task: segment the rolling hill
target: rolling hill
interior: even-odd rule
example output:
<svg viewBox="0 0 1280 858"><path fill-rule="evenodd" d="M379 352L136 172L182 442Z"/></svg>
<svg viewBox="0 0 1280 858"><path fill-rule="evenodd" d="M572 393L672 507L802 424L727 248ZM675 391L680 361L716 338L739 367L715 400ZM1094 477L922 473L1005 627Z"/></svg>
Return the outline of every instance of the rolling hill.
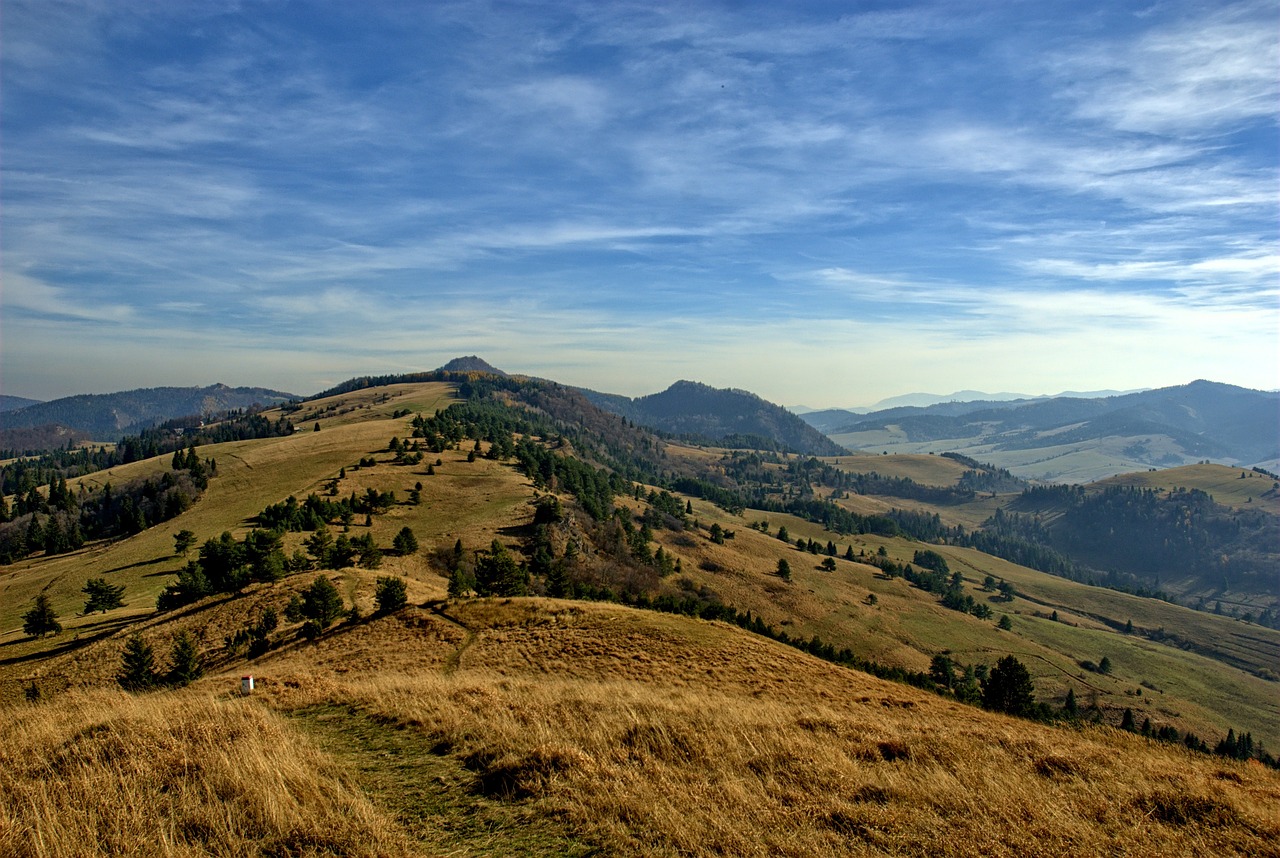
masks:
<svg viewBox="0 0 1280 858"><path fill-rule="evenodd" d="M3 441L6 432L43 427L53 432L62 427L100 441L114 441L125 434L133 433L167 420L258 406L272 405L298 398L291 394L262 388L246 387L232 388L222 384L185 388L173 387L147 388L108 394L90 394L67 397L3 412L0 416L0 446L11 449L17 446ZM47 449L60 444L56 441L39 447Z"/></svg>
<svg viewBox="0 0 1280 858"><path fill-rule="evenodd" d="M949 402L922 408L903 407L869 414L844 417L838 412L816 412L803 417L846 447L898 452L960 452L999 466L1025 478L1063 482L1081 482L1130 471L1189 464L1206 459L1232 465L1268 467L1280 458L1280 393L1257 391L1206 381L1197 381L1187 385L1102 398L1063 397L1031 402Z"/></svg>
<svg viewBox="0 0 1280 858"><path fill-rule="evenodd" d="M623 416L637 424L675 436L717 442L724 446L777 449L819 456L837 455L847 451L812 428L796 415L749 392L731 389L718 389L692 381L678 381L662 392L636 398L583 390L588 399L602 409Z"/></svg>
<svg viewBox="0 0 1280 858"><path fill-rule="evenodd" d="M922 542L890 505L969 517L968 507L1012 502L1020 492L966 494L959 486L1005 479L961 459L936 456L838 456L823 462L771 452L691 446L652 435L554 382L478 374L363 386L289 406L290 420L314 430L202 446L198 454L217 466L199 500L164 524L53 555L37 551L0 572L0 796L0 851L17 855L138 851L184 853L773 855L896 854L1266 854L1276 839L1280 775L1258 765L1187 749L1186 734L1215 748L1231 728L1267 749L1280 747L1274 666L1280 662L1280 631L1048 575L961 545ZM113 686L131 635L152 646L163 669L181 632L196 640L207 674L188 688L129 696ZM983 671L1010 655L1026 666L1044 711L1061 716L1072 694L1078 715L1050 725L964 704ZM176 472L168 456L69 479L71 494L92 497ZM925 548L947 562L960 593L991 613L956 610L904 575ZM214 580L239 568L247 579L157 613L155 603L193 560ZM288 606L322 579L333 581L343 604L338 619L316 635ZM84 586L95 577L124 587L124 607L84 615ZM22 615L43 594L65 628L45 638L22 634ZM403 581L408 605L379 613L379 578ZM382 552L336 559L332 544L368 538ZM258 526L277 508L280 567ZM188 557L175 554L174 534L185 528L199 537ZM850 474L838 496L820 477L824 467ZM290 497L328 523L284 515ZM417 551L391 549L404 527L416 534ZM855 485L918 494L923 500L852 491ZM244 673L259 681L252 697L233 696ZM1009 598L985 584L987 575L1012 585ZM1119 729L1127 710L1147 734ZM839 507L860 518L821 518Z"/></svg>

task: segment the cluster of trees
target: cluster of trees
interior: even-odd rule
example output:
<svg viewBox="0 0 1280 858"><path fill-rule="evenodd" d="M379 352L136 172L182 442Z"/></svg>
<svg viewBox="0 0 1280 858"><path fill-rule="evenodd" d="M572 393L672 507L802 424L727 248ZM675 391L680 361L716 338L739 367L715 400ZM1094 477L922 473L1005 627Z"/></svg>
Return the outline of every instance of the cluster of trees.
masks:
<svg viewBox="0 0 1280 858"><path fill-rule="evenodd" d="M51 555L77 550L89 540L129 536L175 517L191 507L201 495L202 487L190 472L164 473L158 478L135 480L118 487L108 483L100 490L71 493L62 477L56 477L46 496L34 488L15 502L15 514L0 508L0 564L8 564L41 551Z"/></svg>
<svg viewBox="0 0 1280 858"><path fill-rule="evenodd" d="M228 531L200 546L198 559L189 562L159 596L156 607L165 610L176 608L212 594L238 592L251 582L275 581L289 574L316 568L339 569L358 564L365 568L378 568L384 555L369 532L351 538L344 532L334 538L323 521L304 544L307 551L297 550L291 555L286 555L283 546L283 529L254 528L239 542ZM418 550L418 542L411 528L403 527L393 540L393 550L400 554L412 554ZM193 535L185 531L175 536L175 552L183 555L192 543Z"/></svg>
<svg viewBox="0 0 1280 858"><path fill-rule="evenodd" d="M395 491L380 492L373 488L368 488L361 496L353 492L346 499L330 500L311 492L301 504L292 494L282 502L270 505L260 512L254 519L256 525L261 528L281 532L309 532L318 530L332 522L349 528L357 515L369 516L384 513L397 503Z"/></svg>
<svg viewBox="0 0 1280 858"><path fill-rule="evenodd" d="M189 632L183 631L174 639L168 669L163 671L159 669L152 646L138 632L131 635L125 645L117 678L118 684L127 691L138 692L150 690L160 687L178 687L187 685L202 677L204 670L204 663L196 642Z"/></svg>
<svg viewBox="0 0 1280 858"><path fill-rule="evenodd" d="M111 450L105 447L39 451L25 456L26 451L7 450L0 452L0 459L15 459L0 467L0 494L24 494L32 487L49 485L56 477L71 478L189 448L230 441L289 435L294 431L293 425L285 418L272 422L255 410L238 409L205 416L189 416L168 421L135 435L123 436Z"/></svg>

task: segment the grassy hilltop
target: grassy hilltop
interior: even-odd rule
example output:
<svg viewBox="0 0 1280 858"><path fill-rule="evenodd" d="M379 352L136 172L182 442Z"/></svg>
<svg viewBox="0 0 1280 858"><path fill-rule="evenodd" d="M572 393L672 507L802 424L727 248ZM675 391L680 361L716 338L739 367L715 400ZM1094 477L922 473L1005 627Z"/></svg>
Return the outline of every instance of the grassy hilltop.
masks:
<svg viewBox="0 0 1280 858"><path fill-rule="evenodd" d="M485 392L472 383L422 381L348 390L290 411L297 433L199 448L218 468L200 500L176 518L131 536L48 557L39 554L0 569L0 853L32 856L101 853L182 854L552 855L1095 854L1277 854L1280 774L1258 765L1205 754L1117 729L1123 712L1216 743L1230 726L1280 750L1280 706L1268 670L1280 663L1280 632L1048 575L968 548L869 532L838 534L798 515L748 507L730 512L697 494L659 495L641 465L656 460L669 481L712 479L726 452L663 443L553 387L529 393L513 382ZM397 503L349 525L385 550L378 568L307 569L157 613L155 600L204 542L226 531L243 541L261 511L288 498L361 496L395 491ZM926 675L940 653L961 665L991 665L1012 653L1030 670L1038 700L1060 711L1070 690L1081 717L1055 726L981 710L947 694L884 681L725 621L688 616L692 608L747 612L776 638L819 640L884 669ZM408 463L389 443L412 437L415 419L480 393L562 428L522 439L591 467L532 477L493 429ZM206 675L188 687L127 695L115 684L127 638L137 633L163 666L183 632L198 643ZM944 607L937 596L883 570L886 560L907 565L926 547L946 559L964 594L993 609L988 619ZM940 456L834 457L838 467L947 488L965 469ZM481 577L497 557L495 541L527 570L554 565L528 578L525 597L457 595L457 570ZM321 577L334 581L348 615L308 641L286 607ZM80 477L87 490L171 470L164 456ZM124 587L124 607L80 617L85 582L96 577ZM22 617L39 593L49 598L64 631L40 639L22 634ZM587 513L610 468L631 466L602 518ZM598 598L607 592L682 613L536 595L557 588ZM403 580L408 606L377 614L378 578ZM908 502L852 493L835 501L868 516ZM187 559L174 555L173 534L187 528L200 539ZM308 552L309 531L283 534L283 553ZM389 546L407 526L421 547L398 555ZM837 557L797 549L797 537L837 547ZM983 587L987 574L1014 585L1007 601ZM235 694L245 672L259 681L253 697ZM279 624L248 642L270 613Z"/></svg>

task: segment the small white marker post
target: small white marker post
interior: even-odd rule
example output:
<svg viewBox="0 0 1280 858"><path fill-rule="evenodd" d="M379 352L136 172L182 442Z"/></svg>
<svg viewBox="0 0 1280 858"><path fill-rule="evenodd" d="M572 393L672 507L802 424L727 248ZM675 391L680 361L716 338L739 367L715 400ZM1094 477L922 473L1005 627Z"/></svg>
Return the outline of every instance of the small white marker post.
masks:
<svg viewBox="0 0 1280 858"><path fill-rule="evenodd" d="M241 678L241 687L240 685L241 694L246 696L252 693L254 688L254 677L251 675L246 675Z"/></svg>

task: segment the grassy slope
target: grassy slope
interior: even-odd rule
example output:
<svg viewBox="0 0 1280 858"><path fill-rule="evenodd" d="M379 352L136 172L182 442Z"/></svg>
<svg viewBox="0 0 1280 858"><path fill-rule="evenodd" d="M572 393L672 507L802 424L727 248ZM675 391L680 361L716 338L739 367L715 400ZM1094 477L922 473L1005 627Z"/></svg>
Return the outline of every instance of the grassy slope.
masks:
<svg viewBox="0 0 1280 858"><path fill-rule="evenodd" d="M1280 796L1274 773L1188 754L1102 729L1073 733L1005 719L833 666L731 627L603 605L536 600L472 601L434 607L446 586L423 556L435 545L482 545L528 519L531 486L510 467L448 451L433 477L386 463L349 472L341 492L424 486L424 503L374 518L379 544L408 523L424 545L418 556L387 559L380 571L344 570L338 587L369 613L375 576L403 572L414 607L334 632L316 644L290 642L249 663L220 644L269 606L279 610L316 572L170 614L142 616L172 568L170 533L185 526L209 537L291 493L304 495L408 427L391 411L446 403L444 388L421 386L349 394L294 416L307 429L320 413L321 432L206 449L220 464L208 496L181 520L113 546L10 568L0 585L24 601L41 586L77 609L79 582L98 573L129 584L130 609L67 622L67 634L40 642L0 638L0 683L11 701L30 677L58 698L0 720L0 795L21 795L25 810L0 802L0 853L30 854L31 832L43 832L46 854L76 854L88 842L136 844L134 808L165 807L159 854L182 854L184 842L222 854L253 854L234 830L206 819L211 795L236 796L255 838L282 851L334 850L359 854L585 854L592 849L633 854L844 854L851 850L945 854L1053 854L1061 851L1266 854L1278 832L1262 808ZM932 653L948 648L963 660L992 662L1012 650L1032 669L1042 699L1064 693L1069 681L1084 705L1093 686L1103 707L1124 705L1205 734L1230 722L1277 747L1274 686L1191 654L1110 631L1090 614L1179 628L1225 639L1242 624L1074 584L959 549L941 549L974 586L989 569L1030 597L994 607L1013 614L1014 633L940 607L934 597L842 559L835 573L820 572L817 558L743 526L761 518L824 542L832 536L797 518L749 512L739 519L695 500L703 528L715 520L737 532L725 547L712 544L702 531L658 534L692 578L796 634L814 634L883 662L924 670ZM178 629L200 638L215 674L193 689L132 700L109 694L129 620L164 655ZM208 743L231 713L224 695L247 669L261 678L267 709L252 707L247 771L289 771L244 784ZM855 547L908 559L918 544L863 537ZM1111 677L1083 673L1073 661L1107 654L1116 667ZM80 760L53 773L63 787L49 792L43 758ZM796 578L787 585L772 573L785 556ZM90 808L81 827L66 826L70 807ZM298 763L291 768L271 762L278 748ZM1058 604L1062 623L1038 619ZM1274 639L1253 643L1272 654Z"/></svg>
<svg viewBox="0 0 1280 858"><path fill-rule="evenodd" d="M849 449L887 452L898 454L922 454L932 450L954 451L1008 470L1022 478L1054 482L1090 482L1115 474L1146 470L1150 465L1127 452L1136 445L1144 447L1146 456L1172 456L1185 462L1188 458L1174 442L1165 436L1113 436L1094 442L1054 445L1052 433L1044 436L1044 446L1023 450L999 450L979 436L912 443L896 425L885 429L832 435L833 440Z"/></svg>
<svg viewBox="0 0 1280 858"><path fill-rule="evenodd" d="M300 431L289 437L226 443L199 448L201 456L218 461L218 472L203 498L182 516L124 540L89 544L80 551L51 558L39 556L4 568L0 575L0 665L69 644L78 636L90 637L115 631L122 623L153 611L156 597L185 561L173 554L172 535L183 528L194 531L201 542L228 530L239 537L248 528L250 518L272 503L322 490L323 483L367 454L384 448L393 435L406 436L409 418L390 419L396 409L432 410L450 401L450 387L424 383L350 394L312 405L354 408L358 411L320 420L321 432ZM418 508L398 507L389 515L376 518L374 532L380 545L389 546L395 531L408 523L420 537L445 532L457 514L454 503L433 502L431 491L438 489L449 497L462 493L473 508L497 513L503 502L522 492L514 485L496 493L483 488L481 471L498 472L497 467L460 469L453 460L466 458L454 452L435 483L410 469L379 466L376 481L382 489L395 488L402 499L417 480L424 480L424 505ZM49 596L66 631L59 637L33 643L22 638L20 618L40 591ZM106 615L76 617L84 604L83 583L96 576L126 587L126 608ZM79 481L95 487L158 474L170 468L167 456L88 475ZM343 494L362 490L372 483L372 472L355 470L342 485ZM374 402L384 393L391 393L388 401ZM501 516L496 514L493 526L502 526ZM387 472L396 474L388 485Z"/></svg>
<svg viewBox="0 0 1280 858"><path fill-rule="evenodd" d="M1275 480L1249 470L1213 464L1197 464L1167 469L1124 474L1098 481L1097 486L1135 486L1167 491L1177 487L1202 490L1211 495L1217 503L1241 509L1261 509L1274 515L1280 515L1280 496L1273 494L1269 497L1262 496L1272 490Z"/></svg>
<svg viewBox="0 0 1280 858"><path fill-rule="evenodd" d="M1105 728L1059 729L997 716L829 664L726 625L594 604L518 599L466 601L414 608L335 631L317 644L288 645L251 665L260 687L251 700L229 696L246 665L231 662L190 689L135 698L89 690L10 710L0 722L0 794L19 799L0 803L0 852L18 855L86 854L86 845L163 854L323 852L398 855L837 855L1276 854L1280 774L1194 754ZM167 617L149 633L167 635L189 617Z"/></svg>
<svg viewBox="0 0 1280 858"><path fill-rule="evenodd" d="M736 529L734 539L720 547L699 534L688 547L679 536L660 534L667 548L683 556L688 577L717 591L727 603L759 614L767 622L803 636L821 635L822 639L883 663L926 671L933 654L946 650L965 663L992 663L1011 651L1029 665L1042 699L1060 702L1070 687L1080 700L1095 699L1115 724L1124 708L1202 736L1220 735L1228 725L1245 725L1271 747L1280 747L1280 705L1275 684L1253 675L1280 665L1280 632L1156 601L1083 585L1011 564L969 549L929 545L965 576L966 591L991 606L996 615L985 621L940 606L937 597L914 588L902 579L887 579L871 566L839 559L833 574L817 568L823 559L745 527L719 510L694 503L705 527L714 521ZM838 539L807 522L787 516L746 511L747 522L767 517L772 530L784 524L792 537L837 541L842 556L847 545L871 555L882 545L894 559L906 563L923 544L868 536ZM1164 628L1238 663L1241 668L1141 636L1142 631ZM996 602L980 588L986 574L1012 581L1020 595L1011 603ZM1115 666L1110 677L1082 669L1078 661L1099 662L1105 654ZM786 584L775 573L779 558L790 564L794 582ZM1011 633L999 630L994 623L1008 613L1015 624ZM1131 619L1139 634L1125 635L1104 620L1122 626ZM876 595L876 605L867 604L868 594ZM1057 609L1059 623L1047 618Z"/></svg>

